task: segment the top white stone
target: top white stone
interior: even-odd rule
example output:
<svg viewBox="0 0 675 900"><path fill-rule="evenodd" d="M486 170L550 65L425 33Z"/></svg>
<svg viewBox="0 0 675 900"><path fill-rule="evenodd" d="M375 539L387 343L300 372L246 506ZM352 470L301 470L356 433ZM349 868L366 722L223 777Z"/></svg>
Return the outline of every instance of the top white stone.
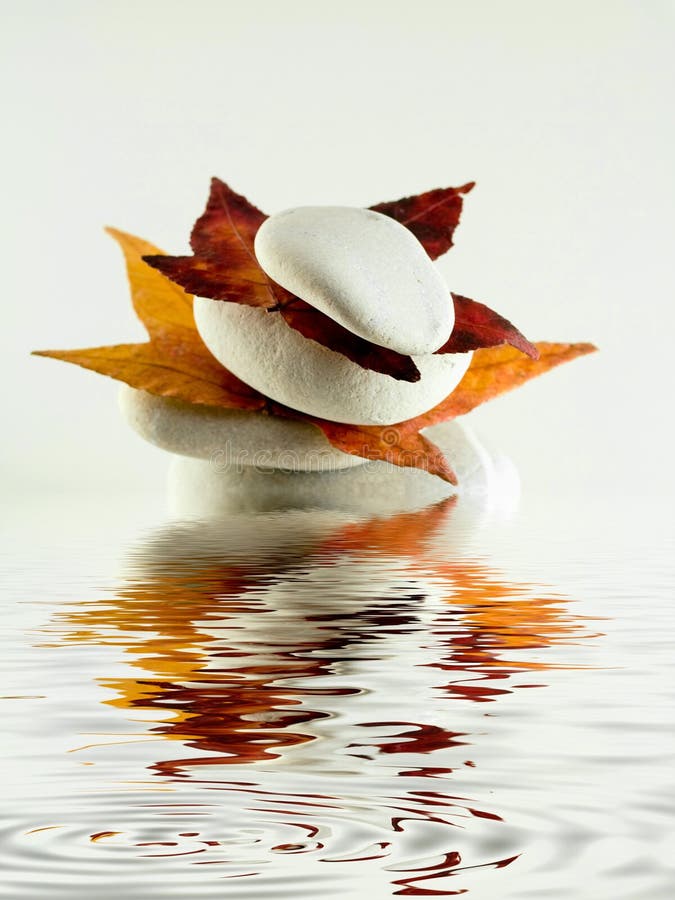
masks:
<svg viewBox="0 0 675 900"><path fill-rule="evenodd" d="M359 208L326 206L289 209L265 219L255 238L255 253L262 268L273 280L358 335L374 343L407 355L433 353L448 340L454 324L454 310L449 290L419 241L407 228L395 220L378 212Z"/></svg>

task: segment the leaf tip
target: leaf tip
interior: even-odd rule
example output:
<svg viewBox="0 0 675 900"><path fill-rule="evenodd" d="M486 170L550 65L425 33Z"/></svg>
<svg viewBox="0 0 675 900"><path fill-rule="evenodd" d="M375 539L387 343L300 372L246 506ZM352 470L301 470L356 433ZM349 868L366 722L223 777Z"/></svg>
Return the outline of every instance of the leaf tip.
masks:
<svg viewBox="0 0 675 900"><path fill-rule="evenodd" d="M107 225L103 229L106 234L114 240L115 240L118 245L124 249L124 244L132 240L132 236L129 234L113 226Z"/></svg>
<svg viewBox="0 0 675 900"><path fill-rule="evenodd" d="M432 443L431 448L432 455L426 465L419 466L429 474L440 478L447 483L455 487L458 486L459 481L456 473L442 452Z"/></svg>
<svg viewBox="0 0 675 900"><path fill-rule="evenodd" d="M454 470L446 461L446 464L441 472L436 473L445 481L453 486L458 486L459 482L458 478Z"/></svg>
<svg viewBox="0 0 675 900"><path fill-rule="evenodd" d="M48 350L33 350L29 352L31 356L47 358L51 358L59 360L64 358L64 354L68 351Z"/></svg>
<svg viewBox="0 0 675 900"><path fill-rule="evenodd" d="M440 477L443 480L453 486L458 486L458 478L443 451L426 436L418 434L426 448L427 454L424 465L418 467L426 470L429 474Z"/></svg>
<svg viewBox="0 0 675 900"><path fill-rule="evenodd" d="M572 358L577 358L598 352L599 348L594 344L590 342L577 342L560 345L565 348L571 359ZM544 342L537 345L540 348L544 348L548 345Z"/></svg>
<svg viewBox="0 0 675 900"><path fill-rule="evenodd" d="M140 257L142 261L151 267L158 270L164 274L163 266L166 267L167 261L172 258L161 254L145 254Z"/></svg>
<svg viewBox="0 0 675 900"><path fill-rule="evenodd" d="M226 196L232 194L233 192L229 185L217 176L212 176L209 185L209 199L207 202L207 209L209 201L210 203L216 202L217 198L225 194ZM195 223L196 228L197 223Z"/></svg>

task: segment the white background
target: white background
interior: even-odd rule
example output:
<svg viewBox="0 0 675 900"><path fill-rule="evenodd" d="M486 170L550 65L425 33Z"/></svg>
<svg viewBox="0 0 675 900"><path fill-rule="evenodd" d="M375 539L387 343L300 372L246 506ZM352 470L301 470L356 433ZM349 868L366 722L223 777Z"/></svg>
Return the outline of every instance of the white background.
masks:
<svg viewBox="0 0 675 900"><path fill-rule="evenodd" d="M453 251L439 263L452 289L488 303L515 321L533 339L595 341L602 353L566 366L471 416L482 433L516 460L526 485L535 491L566 489L660 492L671 479L673 305L673 47L675 7L668 1L465 2L242 2L118 0L114 3L25 0L1 5L3 119L2 286L3 471L9 489L102 489L162 490L166 457L128 431L116 413L116 383L72 366L28 356L30 349L89 346L143 339L129 306L121 258L101 226L112 224L145 237L171 252L184 252L191 224L204 205L210 175L218 175L268 212L303 204L367 205L436 187L476 180Z"/></svg>

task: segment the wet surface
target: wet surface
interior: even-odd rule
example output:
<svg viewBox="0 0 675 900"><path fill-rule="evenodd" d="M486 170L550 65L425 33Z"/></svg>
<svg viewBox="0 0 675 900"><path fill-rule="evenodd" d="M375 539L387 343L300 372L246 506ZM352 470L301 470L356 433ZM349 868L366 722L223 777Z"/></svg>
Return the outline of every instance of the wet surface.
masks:
<svg viewBox="0 0 675 900"><path fill-rule="evenodd" d="M2 612L3 793L1 897L17 898L311 897L470 896L477 898L665 898L675 893L673 862L673 543L657 510L606 502L532 502L508 520L483 517L473 501L445 501L416 512L372 518L312 510L230 516L220 521L151 522L138 503L118 498L101 513L95 503L58 500L17 509L3 551L5 594Z"/></svg>

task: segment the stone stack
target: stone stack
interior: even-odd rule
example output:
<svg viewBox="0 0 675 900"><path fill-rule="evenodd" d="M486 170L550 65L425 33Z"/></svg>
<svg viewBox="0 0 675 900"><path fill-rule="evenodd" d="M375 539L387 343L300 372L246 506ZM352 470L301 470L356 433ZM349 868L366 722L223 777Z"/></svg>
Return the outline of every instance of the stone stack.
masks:
<svg viewBox="0 0 675 900"><path fill-rule="evenodd" d="M236 303L194 298L194 316L199 333L213 356L238 378L276 402L309 415L341 423L388 426L419 415L439 404L458 384L470 364L471 354L434 354L450 337L454 323L454 311L447 285L413 233L392 218L371 210L343 207L303 207L285 211L267 219L256 234L255 253L259 264L270 278L359 337L413 358L421 377L417 382L403 381L363 367L290 327L280 315ZM333 448L316 425L255 412L191 405L124 386L120 404L126 420L144 439L177 455L206 461L221 473L245 467L282 472L326 472L357 468L367 460Z"/></svg>

